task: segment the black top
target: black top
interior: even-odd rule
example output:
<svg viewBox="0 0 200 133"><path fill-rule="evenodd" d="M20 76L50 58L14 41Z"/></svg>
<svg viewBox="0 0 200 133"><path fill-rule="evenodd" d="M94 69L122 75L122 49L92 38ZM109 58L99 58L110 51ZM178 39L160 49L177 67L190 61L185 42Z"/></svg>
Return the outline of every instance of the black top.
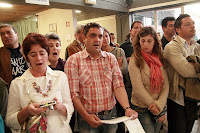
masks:
<svg viewBox="0 0 200 133"><path fill-rule="evenodd" d="M162 43L162 47L164 51L165 46L170 42L163 36L161 40Z"/></svg>
<svg viewBox="0 0 200 133"><path fill-rule="evenodd" d="M58 64L57 64L56 68L54 68L49 65L49 67L53 70L59 70L64 72L64 66L66 62L67 61L63 61L60 57L58 60Z"/></svg>
<svg viewBox="0 0 200 133"><path fill-rule="evenodd" d="M21 76L28 68L28 66L25 60L20 51L20 44L19 47L14 49L12 49L8 48L11 54L11 62L12 74L14 80L15 78Z"/></svg>
<svg viewBox="0 0 200 133"><path fill-rule="evenodd" d="M131 56L133 52L133 47L131 41L130 43L130 39L128 39L128 40L124 42L124 43L120 45L120 49L121 48L124 50L126 58L131 57Z"/></svg>
<svg viewBox="0 0 200 133"><path fill-rule="evenodd" d="M196 42L200 44L200 39Z"/></svg>

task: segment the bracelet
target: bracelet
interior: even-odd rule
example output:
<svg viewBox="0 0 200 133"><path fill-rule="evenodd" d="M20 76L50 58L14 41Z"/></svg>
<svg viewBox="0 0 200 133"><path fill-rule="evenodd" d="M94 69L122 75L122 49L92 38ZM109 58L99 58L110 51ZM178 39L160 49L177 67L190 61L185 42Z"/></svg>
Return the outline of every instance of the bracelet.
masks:
<svg viewBox="0 0 200 133"><path fill-rule="evenodd" d="M124 109L125 113L127 109L132 108L130 107L131 106L127 107Z"/></svg>

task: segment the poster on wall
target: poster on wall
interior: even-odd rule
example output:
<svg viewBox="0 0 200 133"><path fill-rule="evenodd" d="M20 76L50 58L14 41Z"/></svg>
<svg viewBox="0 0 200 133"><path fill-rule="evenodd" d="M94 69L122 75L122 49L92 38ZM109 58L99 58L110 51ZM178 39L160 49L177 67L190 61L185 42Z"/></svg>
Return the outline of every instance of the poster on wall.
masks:
<svg viewBox="0 0 200 133"><path fill-rule="evenodd" d="M25 0L26 3L36 4L43 5L49 5L49 0Z"/></svg>
<svg viewBox="0 0 200 133"><path fill-rule="evenodd" d="M57 24L55 23L51 24L49 24L49 32L56 33L57 35Z"/></svg>

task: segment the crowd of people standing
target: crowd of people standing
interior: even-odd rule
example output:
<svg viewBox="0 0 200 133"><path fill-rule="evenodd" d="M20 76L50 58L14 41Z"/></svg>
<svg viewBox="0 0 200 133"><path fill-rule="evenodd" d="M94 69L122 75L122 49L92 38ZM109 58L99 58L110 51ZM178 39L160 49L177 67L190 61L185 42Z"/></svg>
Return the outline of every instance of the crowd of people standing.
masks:
<svg viewBox="0 0 200 133"><path fill-rule="evenodd" d="M123 116L132 117L134 119L138 118L143 128L146 133L159 133L164 126L163 122L167 119L168 123L167 129L169 133L191 133L195 120L198 119L198 105L199 99L195 97L200 96L199 92L194 90L199 87L199 64L198 59L200 55L200 45L193 38L195 35L195 29L194 22L188 14L182 14L176 19L172 17L167 17L162 20L162 27L164 34L160 40L157 33L152 27L146 26L140 21L136 21L132 23L129 35L125 42L120 45L114 41L116 37L114 33L110 33L107 29L96 23L90 23L77 26L75 33L75 40L67 46L65 54L65 60L60 58L61 44L61 40L59 36L54 33L50 33L43 35L36 33L28 33L21 46L18 41L18 32L12 25L4 24L0 26L0 35L4 46L0 48L0 123L5 125L0 127L0 131L8 133L32 132L67 133L73 132L86 133L124 133L127 131L123 123L115 124L103 124L100 120L107 120ZM33 118L37 122L29 124ZM193 92L187 93L194 88ZM40 106L45 103L46 107Z"/></svg>

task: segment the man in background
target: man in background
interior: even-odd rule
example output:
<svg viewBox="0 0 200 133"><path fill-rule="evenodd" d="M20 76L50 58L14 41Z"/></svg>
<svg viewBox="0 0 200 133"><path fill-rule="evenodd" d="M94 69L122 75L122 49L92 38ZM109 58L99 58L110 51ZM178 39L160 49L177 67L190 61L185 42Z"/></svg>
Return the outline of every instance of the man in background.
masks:
<svg viewBox="0 0 200 133"><path fill-rule="evenodd" d="M173 17L167 17L163 19L162 22L162 29L164 33L162 39L161 38L162 45L163 51L165 47L171 40L172 40L175 34L174 26L175 20L175 18Z"/></svg>
<svg viewBox="0 0 200 133"><path fill-rule="evenodd" d="M127 60L128 63L133 52L133 43L138 33L141 29L143 27L143 23L140 21L134 21L131 25L130 35L130 39L129 39L120 45L120 49L121 48L124 50Z"/></svg>
<svg viewBox="0 0 200 133"><path fill-rule="evenodd" d="M83 30L84 26L83 25L79 25L76 27L75 34L75 39L72 43L67 46L65 54L65 59L66 61L68 57L78 52L83 50L85 47L85 45L83 39Z"/></svg>
<svg viewBox="0 0 200 133"><path fill-rule="evenodd" d="M110 40L114 47L119 47L121 46L117 43L115 43L115 40L116 38L114 33L110 33Z"/></svg>
<svg viewBox="0 0 200 133"><path fill-rule="evenodd" d="M195 55L200 56L200 46L193 38L195 34L195 29L194 22L189 15L185 14L181 14L176 20L174 26L176 33L177 34L175 38L167 44L164 50L164 57L168 60L169 64L167 68L167 72L169 80L169 94L167 102L167 108L168 128L168 132L171 133L190 133L194 124L195 119L198 117L197 114L198 109L197 104L197 102L193 101L190 100L185 97L185 80L188 78L197 78L198 76L193 64L189 63L186 58L191 55ZM188 108L188 102L190 102L189 107L191 108Z"/></svg>
<svg viewBox="0 0 200 133"><path fill-rule="evenodd" d="M0 35L4 46L0 48L0 76L9 86L11 82L11 81L17 77L21 76L28 68L28 66L26 62L24 57L22 55L21 47L18 41L18 34L16 30L12 25L4 24L0 26Z"/></svg>

